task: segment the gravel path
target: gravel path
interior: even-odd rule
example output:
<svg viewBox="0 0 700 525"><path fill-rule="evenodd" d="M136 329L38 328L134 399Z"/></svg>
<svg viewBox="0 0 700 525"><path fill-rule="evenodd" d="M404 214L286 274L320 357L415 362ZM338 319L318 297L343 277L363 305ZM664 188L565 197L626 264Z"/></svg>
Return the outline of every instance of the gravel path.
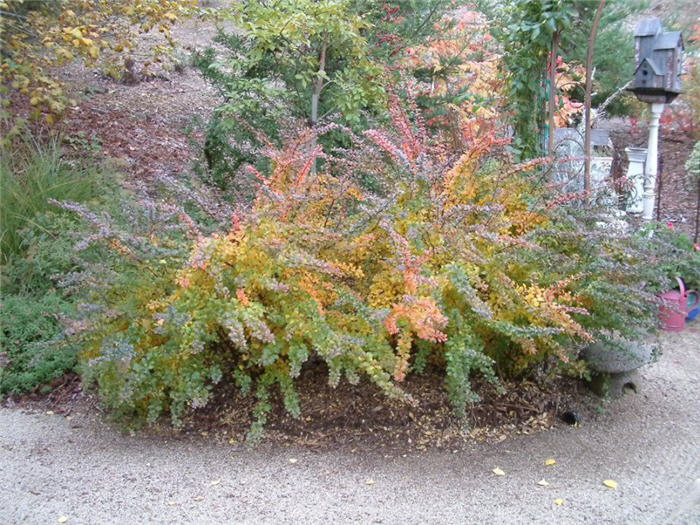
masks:
<svg viewBox="0 0 700 525"><path fill-rule="evenodd" d="M592 423L510 438L498 444L474 443L459 451L364 453L360 450L314 450L269 445L250 450L245 447L214 444L202 439L147 436L126 436L100 423L93 414L78 414L69 419L59 415L0 409L0 522L5 523L56 523L65 516L67 523L455 523L483 523L700 524L700 421L697 414L700 397L700 326L697 322L683 333L663 335L665 353L660 362L644 369L640 392L604 405L604 412ZM619 485L616 491L602 485L604 479L614 479ZM492 468L500 467L506 475L494 476ZM556 465L544 466L546 458L556 458ZM545 487L536 485L543 477L550 484ZM555 498L564 498L561 507L554 503Z"/></svg>

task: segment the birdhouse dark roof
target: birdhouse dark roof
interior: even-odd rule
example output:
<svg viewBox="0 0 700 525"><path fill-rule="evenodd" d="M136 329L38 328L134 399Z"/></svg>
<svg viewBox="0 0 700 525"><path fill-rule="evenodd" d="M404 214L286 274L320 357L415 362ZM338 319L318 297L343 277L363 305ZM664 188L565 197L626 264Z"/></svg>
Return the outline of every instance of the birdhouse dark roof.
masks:
<svg viewBox="0 0 700 525"><path fill-rule="evenodd" d="M659 18L649 18L640 20L635 29L634 34L635 37L638 37L655 35L661 31L661 22Z"/></svg>
<svg viewBox="0 0 700 525"><path fill-rule="evenodd" d="M664 75L664 71L662 71L660 67L656 64L656 62L649 57L645 57L639 64L635 69L634 74L647 62L651 68L656 75Z"/></svg>
<svg viewBox="0 0 700 525"><path fill-rule="evenodd" d="M672 49L676 48L680 40L682 47L683 45L681 34L681 31L669 31L661 34L657 37L654 43L654 49Z"/></svg>

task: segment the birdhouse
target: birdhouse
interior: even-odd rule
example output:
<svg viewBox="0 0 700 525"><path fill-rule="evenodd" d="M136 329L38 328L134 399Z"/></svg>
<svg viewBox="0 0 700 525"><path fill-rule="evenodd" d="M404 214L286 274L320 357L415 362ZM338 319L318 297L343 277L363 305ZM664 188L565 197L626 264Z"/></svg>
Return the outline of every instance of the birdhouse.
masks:
<svg viewBox="0 0 700 525"><path fill-rule="evenodd" d="M681 33L677 31L663 31L660 20L655 18L641 20L634 31L635 45L635 68L633 81L631 89L640 101L650 103L670 103L681 91L682 55L684 48Z"/></svg>

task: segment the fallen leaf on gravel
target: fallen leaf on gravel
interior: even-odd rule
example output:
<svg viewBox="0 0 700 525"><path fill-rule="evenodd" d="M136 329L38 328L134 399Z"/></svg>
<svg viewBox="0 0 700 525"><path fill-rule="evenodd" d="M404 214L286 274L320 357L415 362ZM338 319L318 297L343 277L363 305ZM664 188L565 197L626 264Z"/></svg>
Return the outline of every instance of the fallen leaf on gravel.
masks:
<svg viewBox="0 0 700 525"><path fill-rule="evenodd" d="M565 501L561 498L556 498L554 501L555 504L561 506L564 502Z"/></svg>
<svg viewBox="0 0 700 525"><path fill-rule="evenodd" d="M290 458L289 461L291 463L296 463L297 461L297 459L295 458Z"/></svg>
<svg viewBox="0 0 700 525"><path fill-rule="evenodd" d="M372 485L376 482L371 478L368 478L365 482L366 485Z"/></svg>
<svg viewBox="0 0 700 525"><path fill-rule="evenodd" d="M177 503L173 500L166 501L167 505L172 506L176 504Z"/></svg>
<svg viewBox="0 0 700 525"><path fill-rule="evenodd" d="M606 486L613 489L617 489L618 485L616 481L608 479L609 480L604 480L603 483Z"/></svg>
<svg viewBox="0 0 700 525"><path fill-rule="evenodd" d="M196 496L192 499L195 501L203 501L204 499L204 497L202 496Z"/></svg>
<svg viewBox="0 0 700 525"><path fill-rule="evenodd" d="M504 476L505 474L505 472L501 469L497 467L495 468L494 468L492 472L496 475L500 476Z"/></svg>
<svg viewBox="0 0 700 525"><path fill-rule="evenodd" d="M66 523L68 521L68 517L66 516L60 516L57 521L59 522L57 523Z"/></svg>
<svg viewBox="0 0 700 525"><path fill-rule="evenodd" d="M549 484L545 479L541 479L541 480L537 482L538 485L543 486L545 487L549 485Z"/></svg>
<svg viewBox="0 0 700 525"><path fill-rule="evenodd" d="M554 465L556 462L556 460L552 458L548 459L546 459L544 463L547 466Z"/></svg>
<svg viewBox="0 0 700 525"><path fill-rule="evenodd" d="M212 486L220 484L220 480L219 479L211 481L210 485Z"/></svg>

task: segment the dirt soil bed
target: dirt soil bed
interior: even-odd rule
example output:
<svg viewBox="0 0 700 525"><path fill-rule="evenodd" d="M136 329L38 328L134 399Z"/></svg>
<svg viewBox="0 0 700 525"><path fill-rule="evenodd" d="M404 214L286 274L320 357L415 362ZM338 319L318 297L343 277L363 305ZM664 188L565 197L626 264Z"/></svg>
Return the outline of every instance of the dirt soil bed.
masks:
<svg viewBox="0 0 700 525"><path fill-rule="evenodd" d="M300 377L297 388L300 396L301 418L294 418L286 412L278 395L272 398L273 408L265 428L264 442L290 444L322 449L349 446L389 449L461 448L471 441L499 442L514 434L527 434L565 424L558 417L565 411L574 410L584 418L593 418L601 401L590 394L584 384L569 378L504 386L506 392L500 392L492 385L478 382L474 387L483 400L468 406L467 421L462 421L454 414L443 386L443 377L435 371L409 376L403 386L413 402L389 399L367 380L362 380L355 386L343 380L335 389L329 385L326 365L318 364L307 369ZM243 395L231 385L217 389L208 406L187 418L182 430L171 429L167 420L143 432L169 435L202 436L231 444L244 442L252 420L251 413L256 400L253 395ZM69 374L51 384L54 390L44 395L37 392L6 398L1 406L37 411L46 411L67 416L73 413L100 413L100 406L92 392L83 392L78 376Z"/></svg>

